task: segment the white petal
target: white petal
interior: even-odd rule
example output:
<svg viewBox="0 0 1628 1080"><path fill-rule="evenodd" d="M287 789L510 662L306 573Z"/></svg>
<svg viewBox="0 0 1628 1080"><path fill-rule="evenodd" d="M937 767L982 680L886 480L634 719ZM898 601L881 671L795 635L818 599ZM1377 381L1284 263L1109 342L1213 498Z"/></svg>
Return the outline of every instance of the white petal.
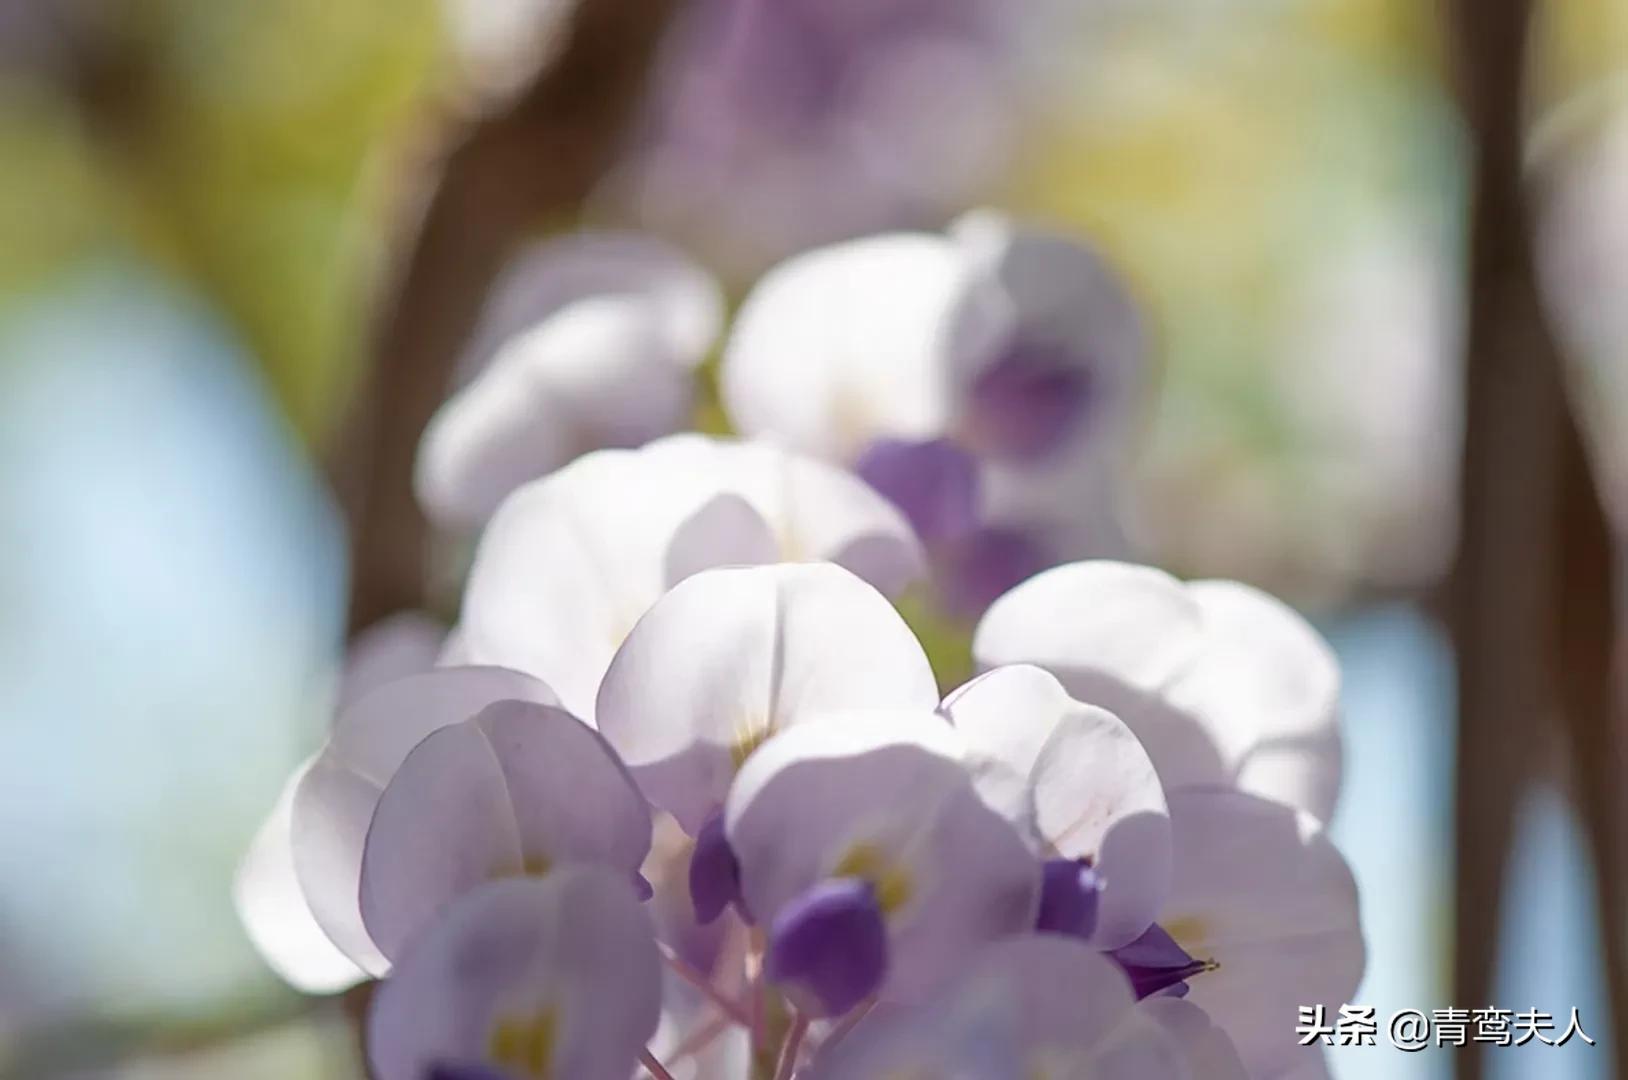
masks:
<svg viewBox="0 0 1628 1080"><path fill-rule="evenodd" d="M1157 996L1148 999L1137 1006L1143 1013L1160 1025L1185 1058L1188 1071L1194 1080L1251 1080L1230 1039L1223 1030L1215 1026L1201 1008L1185 999Z"/></svg>
<svg viewBox="0 0 1628 1080"><path fill-rule="evenodd" d="M884 597L854 575L830 564L782 564L777 566L710 570L686 579L660 600L638 624L612 662L600 690L597 711L599 727L634 772L647 796L693 833L709 812L721 805L737 764L769 735L828 711L847 709L931 709L938 696L931 668L915 636Z"/></svg>
<svg viewBox="0 0 1628 1080"><path fill-rule="evenodd" d="M533 673L555 688L569 712L591 721L600 678L623 639L650 605L667 589L669 548L680 528L718 492L706 479L648 451L600 451L580 459L551 476L521 488L500 507L482 535L466 588L461 623L466 654L476 662L500 664Z"/></svg>
<svg viewBox="0 0 1628 1080"><path fill-rule="evenodd" d="M450 527L471 527L485 521L508 492L596 447L637 445L684 426L693 399L692 372L713 346L722 324L722 295L714 279L682 253L657 239L633 233L584 232L538 244L516 261L499 280L471 347L460 362L461 386L432 421L421 444L415 479L420 498L432 518Z"/></svg>
<svg viewBox="0 0 1628 1080"><path fill-rule="evenodd" d="M926 713L836 714L783 731L747 760L731 789L725 809L726 833L740 863L742 891L748 909L763 923L811 886L840 872L845 861L864 849L866 863L882 862L904 899L901 907L889 913L890 967L883 993L888 1000L915 1001L958 969L968 950L1032 928L1039 899L1039 866L1017 833L976 794L962 763L960 739L941 717Z"/></svg>
<svg viewBox="0 0 1628 1080"><path fill-rule="evenodd" d="M295 790L311 764L309 760L298 767L286 783L270 815L255 836L234 878L233 897L240 919L257 950L278 975L298 989L309 994L332 994L352 987L367 976L335 947L314 919L296 878L291 838L291 816Z"/></svg>
<svg viewBox="0 0 1628 1080"><path fill-rule="evenodd" d="M397 680L369 693L339 715L329 742L297 787L293 806L291 832L296 870L313 915L335 944L361 967L377 975L389 967L363 926L357 897L365 835L381 792L408 753L433 730L470 718L496 700L529 700L553 705L554 696L547 686L518 672L488 667L447 667Z"/></svg>
<svg viewBox="0 0 1628 1080"><path fill-rule="evenodd" d="M583 231L549 239L529 247L499 276L476 337L460 364L466 378L485 365L504 342L553 313L577 301L608 296L635 299L647 306L674 363L692 368L701 362L716 339L724 317L721 289L712 276L681 251L652 236L635 232Z"/></svg>
<svg viewBox="0 0 1628 1080"><path fill-rule="evenodd" d="M447 527L473 529L485 521L508 494L526 482L551 473L583 453L606 447L635 446L682 428L690 414L693 390L689 369L673 360L653 311L637 297L609 296L577 301L507 342L474 381L446 402L428 425L419 449L415 474L416 493L431 519Z"/></svg>
<svg viewBox="0 0 1628 1080"><path fill-rule="evenodd" d="M1304 808L1326 821L1337 797L1339 780L1338 712L1340 683L1338 664L1329 646L1300 616L1279 601L1249 586L1227 581L1199 581L1187 588L1203 612L1205 635L1202 656L1167 689L1170 702L1199 718L1222 750L1239 787Z"/></svg>
<svg viewBox="0 0 1628 1080"><path fill-rule="evenodd" d="M1031 578L998 599L976 627L974 654L983 667L1029 662L1050 670L1077 699L1119 711L1110 699L1124 687L1155 692L1191 663L1201 640L1202 620L1199 606L1179 581L1154 568L1107 561L1088 561L1059 566Z"/></svg>
<svg viewBox="0 0 1628 1080"><path fill-rule="evenodd" d="M1168 893L1172 861L1171 829L1165 796L1152 763L1130 729L1108 712L1094 709L1065 717L1041 754L1032 774L1036 826L1057 853L1070 858L1091 857L1104 881L1092 943L1106 950L1133 942L1154 922Z"/></svg>
<svg viewBox="0 0 1628 1080"><path fill-rule="evenodd" d="M951 405L941 356L947 316L964 285L968 266L955 245L940 237L922 234L892 234L838 244L794 257L766 274L743 304L725 352L721 374L724 399L736 428L750 435L767 435L785 444L832 460L849 461L875 437L928 438L944 431Z"/></svg>
<svg viewBox="0 0 1628 1080"><path fill-rule="evenodd" d="M760 565L779 561L779 540L769 524L747 499L733 492L724 492L708 500L676 530L666 553L666 580L676 583L700 571L723 565Z"/></svg>
<svg viewBox="0 0 1628 1080"><path fill-rule="evenodd" d="M497 877L545 873L562 864L591 863L613 869L630 882L651 846L649 809L629 776L599 735L561 709L525 702L501 702L468 720L434 732L409 754L381 795L367 835L360 887L361 908L368 933L386 956L396 958L405 944L451 902L480 883Z"/></svg>
<svg viewBox="0 0 1628 1080"><path fill-rule="evenodd" d="M718 479L743 497L768 525L779 544L777 562L829 561L844 567L892 597L925 573L924 558L914 532L898 508L856 476L835 466L764 443L734 443L682 435L663 443L657 452L694 455L691 467ZM724 565L715 558L710 565Z"/></svg>
<svg viewBox="0 0 1628 1080"><path fill-rule="evenodd" d="M1105 877L1093 943L1106 950L1132 942L1156 919L1168 889L1171 855L1170 829L1163 791L1151 760L1129 728L1108 711L1074 701L1051 674L1030 665L1008 665L983 674L947 697L942 709L967 741L969 758L985 799L998 808L1013 803L1005 790L989 793L990 776L1000 781L1013 774L1024 777L1028 795L1023 809L1049 855L1091 859ZM989 758L1003 767L982 771L976 767Z"/></svg>
<svg viewBox="0 0 1628 1080"><path fill-rule="evenodd" d="M468 657L532 672L556 688L572 713L592 721L599 682L621 642L650 605L686 576L705 567L763 561L831 560L845 565L883 589L896 590L921 572L920 551L906 523L887 502L852 475L774 448L682 434L653 443L639 451L603 451L584 457L550 477L526 486L507 499L485 530L466 589L462 625Z"/></svg>
<svg viewBox="0 0 1628 1080"><path fill-rule="evenodd" d="M1220 969L1193 977L1190 996L1232 1039L1252 1075L1273 1076L1295 1064L1305 1052L1284 1020L1301 1004L1339 1004L1351 1000L1363 972L1365 953L1358 918L1356 886L1344 861L1310 814L1237 791L1193 789L1170 794L1170 806L1175 842L1175 862L1171 893L1159 922L1191 955L1219 962Z"/></svg>
<svg viewBox="0 0 1628 1080"><path fill-rule="evenodd" d="M626 1080L635 1067L636 1056L656 1029L661 1009L661 963L648 920L624 879L599 868L569 867L545 877L492 882L465 896L409 950L396 973L380 988L368 1024L369 1060L377 1080L420 1080L436 1062L489 1060L498 1024L549 1028L547 1075L583 1080Z"/></svg>
<svg viewBox="0 0 1628 1080"><path fill-rule="evenodd" d="M1157 767L1166 791L1188 786L1236 786L1302 807L1325 820L1334 803L1339 784L1338 670L1328 646L1296 613L1261 592L1233 582L1200 582L1185 586L1157 570L1107 562L1082 562L1059 567L1032 578L1000 598L979 625L974 650L981 664L1031 662L1053 672L1075 698L1110 709L1135 732Z"/></svg>

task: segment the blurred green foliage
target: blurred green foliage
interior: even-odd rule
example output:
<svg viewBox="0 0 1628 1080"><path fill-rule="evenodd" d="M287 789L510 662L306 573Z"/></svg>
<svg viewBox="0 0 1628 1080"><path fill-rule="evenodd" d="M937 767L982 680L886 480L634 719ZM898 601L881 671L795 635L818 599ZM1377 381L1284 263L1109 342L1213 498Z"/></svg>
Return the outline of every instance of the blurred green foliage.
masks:
<svg viewBox="0 0 1628 1080"><path fill-rule="evenodd" d="M137 0L107 7L87 33L95 39L52 80L0 80L0 159L9 163L0 186L0 292L27 291L70 262L112 247L131 246L188 278L236 322L301 430L314 435L332 418L357 356L374 268L378 265L385 212L408 195L393 184L412 120L421 116L440 57L439 11L434 0L210 0Z"/></svg>

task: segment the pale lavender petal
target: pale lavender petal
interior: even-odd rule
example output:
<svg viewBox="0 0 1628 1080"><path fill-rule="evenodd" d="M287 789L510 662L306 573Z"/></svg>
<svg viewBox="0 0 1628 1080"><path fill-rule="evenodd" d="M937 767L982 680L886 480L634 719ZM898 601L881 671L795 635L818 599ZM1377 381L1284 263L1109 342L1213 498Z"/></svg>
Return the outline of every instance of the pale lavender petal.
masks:
<svg viewBox="0 0 1628 1080"><path fill-rule="evenodd" d="M891 715L835 715L781 732L749 759L730 790L725 816L730 843L740 861L743 893L750 911L768 924L813 886L832 877L863 877L873 884L888 925L891 963L883 998L912 1001L956 971L968 951L994 939L1032 929L1039 902L1040 868L1016 830L977 796L961 758L952 727L931 713Z"/></svg>
<svg viewBox="0 0 1628 1080"><path fill-rule="evenodd" d="M391 682L361 697L337 717L329 742L297 787L292 809L291 836L297 876L315 918L335 944L363 969L381 975L389 965L364 928L358 902L363 846L380 794L407 754L430 733L465 720L498 700L522 700L553 704L556 700L551 689L536 679L499 667L442 667Z"/></svg>
<svg viewBox="0 0 1628 1080"><path fill-rule="evenodd" d="M546 874L565 864L594 863L619 872L630 889L652 841L649 810L630 778L599 735L559 708L521 702L500 702L473 718L433 733L407 757L380 797L366 841L360 888L361 907L368 932L384 954L394 960L409 941L454 900L481 883L499 877Z"/></svg>
<svg viewBox="0 0 1628 1080"><path fill-rule="evenodd" d="M1159 921L1191 956L1217 962L1218 969L1191 978L1191 996L1231 1038L1253 1075L1275 1075L1298 1061L1303 1054L1291 1029L1280 1022L1302 1003L1348 1003L1358 988L1365 960L1355 885L1345 862L1311 814L1244 793L1226 790L1191 790L1172 793L1170 806L1175 842L1175 868L1170 895Z"/></svg>
<svg viewBox="0 0 1628 1080"><path fill-rule="evenodd" d="M296 769L285 784L271 813L255 836L238 869L233 884L233 900L246 932L268 965L295 988L310 994L331 994L348 988L365 979L365 974L332 943L314 918L297 879L291 840L292 808L295 792L312 762L308 760Z"/></svg>
<svg viewBox="0 0 1628 1080"><path fill-rule="evenodd" d="M1186 1060L1189 1075L1195 1080L1250 1080L1249 1075L1230 1039L1223 1030L1213 1024L1203 1010L1189 1001L1171 997L1155 997L1144 1002L1138 1007L1163 1029ZM1295 1080L1308 1080L1297 1075Z"/></svg>
<svg viewBox="0 0 1628 1080"><path fill-rule="evenodd" d="M432 1066L481 1062L514 1070L584 1080L625 1080L634 1071L636 1056L656 1029L661 1009L662 963L646 916L621 876L598 868L568 867L542 878L512 879L490 883L464 896L408 950L397 969L376 994L367 1025L368 1057L376 1080L422 1080Z"/></svg>
<svg viewBox="0 0 1628 1080"><path fill-rule="evenodd" d="M1106 1080L1136 1080L1185 1076L1180 1052L1160 1026L1137 1010L1123 976L1092 948L1080 941L1048 935L1028 935L986 946L926 1003L911 1009L873 1014L832 1050L818 1056L812 1072L816 1080L869 1080L918 1075L974 1080L1058 1075Z"/></svg>

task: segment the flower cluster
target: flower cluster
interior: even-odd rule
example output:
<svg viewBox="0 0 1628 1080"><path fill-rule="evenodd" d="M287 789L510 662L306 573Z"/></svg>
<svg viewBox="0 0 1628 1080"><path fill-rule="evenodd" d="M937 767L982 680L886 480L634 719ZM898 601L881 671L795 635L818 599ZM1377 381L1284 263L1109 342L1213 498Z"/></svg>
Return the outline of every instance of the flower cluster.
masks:
<svg viewBox="0 0 1628 1080"><path fill-rule="evenodd" d="M717 292L678 256L629 237L580 238L540 256L499 298L508 328L471 352L467 381L425 437L419 491L443 523L482 527L455 632L432 647L421 622L391 625L354 664L326 746L295 775L246 862L238 886L245 922L272 964L298 985L321 992L379 976L366 1038L378 1080L668 1077L857 1080L910 1077L1255 1078L1318 1076L1319 1060L1293 1032L1298 1004L1350 999L1364 964L1352 877L1321 829L1339 792L1338 669L1318 634L1279 602L1236 582L1181 582L1152 568L1078 556L1108 478L1139 361L1137 320L1093 256L1068 241L976 216L943 236L901 235L856 242L798 257L767 277L742 308L722 360L722 396L749 442L685 433L654 438L688 407L689 373L720 329ZM947 694L894 600L925 579L970 619L977 675Z"/></svg>
<svg viewBox="0 0 1628 1080"><path fill-rule="evenodd" d="M795 256L771 271L747 297L722 349L718 380L728 420L741 433L856 472L900 509L924 544L942 605L952 616L974 617L998 594L1042 568L1072 559L1124 554L1115 491L1142 392L1145 344L1138 314L1125 289L1095 254L1077 241L981 212L961 219L946 234L898 233L847 242ZM723 332L721 291L706 272L663 243L637 235L606 233L550 241L519 260L499 284L475 342L462 361L460 387L433 421L420 450L417 488L431 519L452 530L477 530L514 489L600 447L634 447L689 426L699 368Z"/></svg>

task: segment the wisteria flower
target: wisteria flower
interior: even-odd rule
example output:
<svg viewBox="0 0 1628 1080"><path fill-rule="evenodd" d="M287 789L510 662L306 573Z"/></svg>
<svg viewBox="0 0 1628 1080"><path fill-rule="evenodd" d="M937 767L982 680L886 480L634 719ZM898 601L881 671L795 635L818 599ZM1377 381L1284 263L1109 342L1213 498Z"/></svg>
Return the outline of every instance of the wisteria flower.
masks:
<svg viewBox="0 0 1628 1080"><path fill-rule="evenodd" d="M558 704L552 691L534 678L506 669L487 667L443 667L388 683L361 698L338 716L328 742L297 786L292 806L290 834L297 877L315 920L336 946L365 971L380 975L390 964L370 935L363 921L360 900L363 853L373 816L385 788L410 753L431 733L474 717L488 705L501 701L528 701L546 705Z"/></svg>
<svg viewBox="0 0 1628 1080"><path fill-rule="evenodd" d="M915 636L882 594L849 572L830 564L782 565L715 569L693 575L660 599L637 624L609 666L598 696L598 726L634 773L647 796L694 836L722 807L736 772L776 733L835 712L859 709L932 711L938 697L932 670Z"/></svg>
<svg viewBox="0 0 1628 1080"><path fill-rule="evenodd" d="M433 731L403 760L380 796L367 833L360 880L360 906L367 933L385 956L394 960L405 945L458 897L490 879L521 875L544 876L563 864L595 864L617 871L630 889L649 888L638 873L651 846L652 830L649 807L620 762L596 732L559 708L525 701L501 701L466 720Z"/></svg>
<svg viewBox="0 0 1628 1080"><path fill-rule="evenodd" d="M1195 1080L1250 1080L1250 1075L1230 1038L1203 1010L1191 1002L1180 998L1162 996L1143 1000L1139 1006L1143 1015L1160 1025L1181 1056L1188 1076ZM1311 1080L1296 1073L1293 1080Z"/></svg>
<svg viewBox="0 0 1628 1080"><path fill-rule="evenodd" d="M867 1018L846 1038L815 1056L809 1080L884 1080L904 1076L946 1077L955 1080L1028 1080L1033 1077L1089 1077L1093 1080L1141 1080L1152 1077L1180 1080L1221 1080L1229 1075L1224 1035L1204 1045L1209 1032L1189 1033L1203 1017L1165 1020L1138 1006L1124 976L1099 954L1079 942L1028 937L988 946L927 1003L910 1010Z"/></svg>
<svg viewBox="0 0 1628 1080"><path fill-rule="evenodd" d="M1052 672L1075 699L1109 709L1133 730L1155 764L1168 794L1192 786L1231 786L1299 807L1326 821L1336 802L1340 783L1339 670L1328 645L1298 614L1262 592L1236 582L1204 581L1185 584L1153 568L1103 561L1061 566L1034 577L1001 597L977 625L973 653L983 667L1028 662Z"/></svg>
<svg viewBox="0 0 1628 1080"><path fill-rule="evenodd" d="M233 902L249 939L270 967L287 982L306 993L325 994L346 989L365 978L365 974L334 945L313 916L296 874L292 841L293 802L298 787L315 760L314 755L294 768L266 819L253 838L234 877ZM427 615L411 611L387 618L358 636L348 649L335 691L336 714L389 681L433 668L447 650L447 629Z"/></svg>
<svg viewBox="0 0 1628 1080"><path fill-rule="evenodd" d="M661 960L649 922L624 877L600 868L566 866L542 878L517 878L493 882L468 893L410 947L392 977L380 988L368 1021L369 1060L377 1080L465 1080L523 1076L602 1080L627 1080L659 1021L662 986Z"/></svg>
<svg viewBox="0 0 1628 1080"><path fill-rule="evenodd" d="M991 804L1008 808L1009 817L1026 826L1047 863L1040 928L1075 933L1108 950L1131 943L1151 927L1169 892L1173 843L1165 795L1151 760L1130 728L1108 711L1073 700L1051 674L1026 664L995 668L951 693L940 708L965 742L968 762Z"/></svg>
<svg viewBox="0 0 1628 1080"><path fill-rule="evenodd" d="M873 995L889 1001L913 1001L958 970L980 945L1029 930L1038 909L1040 877L1034 858L1018 833L976 794L948 725L934 713L855 712L792 727L770 739L748 758L730 789L723 822L728 843L737 861L743 907L767 929L765 973L808 1015L841 1016Z"/></svg>
<svg viewBox="0 0 1628 1080"><path fill-rule="evenodd" d="M636 446L686 427L693 408L694 371L714 344L722 324L721 292L708 274L667 244L636 234L586 232L544 242L523 255L500 280L475 339L460 365L466 381L439 410L421 440L415 487L428 514L441 525L465 530L482 524L512 490L598 448Z"/></svg>
<svg viewBox="0 0 1628 1080"><path fill-rule="evenodd" d="M286 781L270 814L255 835L235 874L232 897L240 920L257 951L277 975L297 989L308 994L332 994L364 981L366 974L335 945L316 920L297 878L292 841L292 810L296 791L315 758L303 762Z"/></svg>
<svg viewBox="0 0 1628 1080"><path fill-rule="evenodd" d="M1366 961L1359 922L1356 887L1346 863L1315 819L1305 812L1240 791L1220 789L1186 789L1169 794L1174 846L1171 889L1154 928L1140 941L1114 954L1142 994L1182 989L1230 1038L1253 1077L1276 1078L1316 1064L1318 1048L1301 1046L1284 1018L1293 1016L1298 1003L1349 1001L1358 988Z"/></svg>
<svg viewBox="0 0 1628 1080"><path fill-rule="evenodd" d="M1038 570L1071 559L1116 552L1122 545L1114 489L1141 392L1146 349L1138 315L1123 287L1092 251L1070 239L977 213L956 223L946 235L898 233L852 241L794 257L765 276L744 303L726 349L721 374L725 402L738 429L849 466L900 507L926 545L945 602L953 612L976 615L996 596Z"/></svg>
<svg viewBox="0 0 1628 1080"><path fill-rule="evenodd" d="M921 552L907 522L887 501L841 469L776 447L680 434L635 450L601 450L515 492L496 513L482 537L466 589L460 627L462 654L472 662L505 666L533 673L555 689L569 711L593 724L599 684L614 654L641 617L667 590L698 570L724 565L826 560L848 568L884 592L895 595L921 573Z"/></svg>

